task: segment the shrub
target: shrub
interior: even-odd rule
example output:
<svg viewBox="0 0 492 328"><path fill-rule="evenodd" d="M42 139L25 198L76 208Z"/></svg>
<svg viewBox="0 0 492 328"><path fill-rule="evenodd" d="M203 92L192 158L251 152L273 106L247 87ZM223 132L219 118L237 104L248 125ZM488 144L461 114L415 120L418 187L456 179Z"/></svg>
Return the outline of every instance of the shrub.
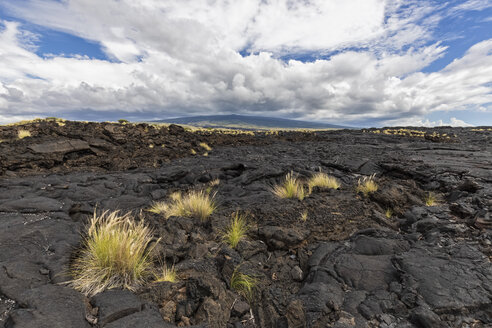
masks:
<svg viewBox="0 0 492 328"><path fill-rule="evenodd" d="M118 121L120 124L124 124L129 123L129 121L125 119L118 119Z"/></svg>
<svg viewBox="0 0 492 328"><path fill-rule="evenodd" d="M371 193L375 192L378 190L378 186L374 180L374 175L370 175L372 176L362 178L362 179L363 180L359 179L356 189L357 192L361 192L366 196Z"/></svg>
<svg viewBox="0 0 492 328"><path fill-rule="evenodd" d="M286 177L284 183L279 185L274 186L273 191L274 194L281 198L299 198L297 199L302 200L305 198L306 194L305 190L303 186L294 175L291 171Z"/></svg>
<svg viewBox="0 0 492 328"><path fill-rule="evenodd" d="M163 265L160 271L155 276L155 282L170 282L175 283L178 279L177 273L175 268L174 265L170 267L166 266L168 265Z"/></svg>
<svg viewBox="0 0 492 328"><path fill-rule="evenodd" d="M192 191L185 195L181 195L180 193L174 193L170 195L171 201L170 203L160 202L155 203L149 210L150 211L157 214L164 214L166 218L173 216L193 217L197 217L203 220L207 219L213 212L216 208L216 205L214 201L214 196L204 191Z"/></svg>
<svg viewBox="0 0 492 328"><path fill-rule="evenodd" d="M247 219L245 215L240 215L237 211L227 227L223 235L223 240L231 246L231 248L235 248L238 244L240 240L246 236L248 229Z"/></svg>
<svg viewBox="0 0 492 328"><path fill-rule="evenodd" d="M231 287L235 290L247 300L252 301L254 294L258 281L255 277L239 272L239 267L236 267L231 277L230 283Z"/></svg>
<svg viewBox="0 0 492 328"><path fill-rule="evenodd" d="M323 189L337 189L340 187L340 183L338 181L335 177L329 176L327 174L322 172L318 172L311 177L308 182L309 192L310 194L311 192L313 187L319 187Z"/></svg>
<svg viewBox="0 0 492 328"><path fill-rule="evenodd" d="M143 284L152 272L152 264L151 253L157 243L150 247L149 246L153 238L153 231L141 221L137 223L131 218L131 214L120 215L118 211L111 212L105 211L98 217L95 212L89 223L87 235L84 240L82 249L74 261L71 268L73 279L70 283L76 289L87 295L94 295L107 289L118 288L123 288L134 290Z"/></svg>
<svg viewBox="0 0 492 328"><path fill-rule="evenodd" d="M18 131L18 138L21 139L28 137L31 137L31 135L30 131L21 129L21 130Z"/></svg>
<svg viewBox="0 0 492 328"><path fill-rule="evenodd" d="M425 195L424 199L426 206L432 206L436 205L437 201L437 198L435 194L431 192L430 192Z"/></svg>

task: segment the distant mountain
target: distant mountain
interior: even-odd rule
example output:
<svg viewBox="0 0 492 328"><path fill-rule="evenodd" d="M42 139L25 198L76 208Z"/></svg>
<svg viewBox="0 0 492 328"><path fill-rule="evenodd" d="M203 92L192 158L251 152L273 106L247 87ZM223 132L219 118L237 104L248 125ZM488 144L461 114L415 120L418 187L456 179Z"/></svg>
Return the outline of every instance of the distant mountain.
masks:
<svg viewBox="0 0 492 328"><path fill-rule="evenodd" d="M350 127L338 125L312 122L287 119L268 117L237 115L232 115L222 115L200 116L186 117L170 119L156 120L151 122L162 123L170 123L200 127L221 128L248 129L266 130L267 129L337 129L350 128Z"/></svg>

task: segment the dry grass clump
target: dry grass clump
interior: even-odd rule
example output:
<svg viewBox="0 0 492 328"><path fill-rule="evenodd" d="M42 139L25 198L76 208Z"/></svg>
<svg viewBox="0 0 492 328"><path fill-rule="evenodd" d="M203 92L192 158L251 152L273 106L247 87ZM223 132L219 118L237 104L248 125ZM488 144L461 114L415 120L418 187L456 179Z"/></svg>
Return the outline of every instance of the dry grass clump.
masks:
<svg viewBox="0 0 492 328"><path fill-rule="evenodd" d="M70 283L74 288L87 295L94 295L107 289L122 288L133 290L142 285L152 273L152 264L151 253L157 243L150 247L150 243L153 239L153 232L143 221L137 222L133 220L130 213L120 215L118 211L111 212L107 211L98 216L95 212L89 223L87 235L84 240L82 249L72 264L71 271L73 279Z"/></svg>
<svg viewBox="0 0 492 328"><path fill-rule="evenodd" d="M492 128L473 128L475 129L471 129L471 131L478 132L488 131L492 131Z"/></svg>
<svg viewBox="0 0 492 328"><path fill-rule="evenodd" d="M214 196L204 191L191 191L183 196L181 193L174 193L170 195L171 202L156 202L148 211L158 214L164 214L166 219L172 216L193 217L197 217L203 220L207 219L213 212L216 208L216 205L214 201Z"/></svg>
<svg viewBox="0 0 492 328"><path fill-rule="evenodd" d="M306 192L301 182L294 176L293 172L287 173L287 175L283 184L277 185L273 187L273 193L277 196L281 198L297 198L302 201L306 196Z"/></svg>
<svg viewBox="0 0 492 328"><path fill-rule="evenodd" d="M395 135L405 136L416 137L424 137L426 133L425 131L417 130L405 129L402 128L398 129L385 129L381 130L377 129L376 130L372 130L369 132L376 134Z"/></svg>
<svg viewBox="0 0 492 328"><path fill-rule="evenodd" d="M172 192L169 196L169 198L173 200L174 201L180 200L182 196L181 192L179 191L174 191L176 192Z"/></svg>
<svg viewBox="0 0 492 328"><path fill-rule="evenodd" d="M252 301L254 294L258 281L255 277L245 274L239 271L239 267L236 267L231 277L230 282L231 287L235 290L247 300Z"/></svg>
<svg viewBox="0 0 492 328"><path fill-rule="evenodd" d="M163 214L167 210L168 206L169 205L164 202L154 202L152 206L147 211L157 214Z"/></svg>
<svg viewBox="0 0 492 328"><path fill-rule="evenodd" d="M318 172L311 177L308 182L309 192L310 194L314 187L318 187L324 189L338 189L340 186L340 184L336 178L328 175L327 174L322 172Z"/></svg>
<svg viewBox="0 0 492 328"><path fill-rule="evenodd" d="M424 198L424 203L425 201L426 206L433 206L437 204L437 197L434 193L430 192L426 194Z"/></svg>
<svg viewBox="0 0 492 328"><path fill-rule="evenodd" d="M31 137L31 135L30 131L22 129L18 131L18 139L22 139L27 137Z"/></svg>
<svg viewBox="0 0 492 328"><path fill-rule="evenodd" d="M240 240L246 237L248 231L248 227L247 218L245 215L240 215L237 211L233 217L229 224L225 230L222 237L225 242L231 246L231 248L236 248Z"/></svg>
<svg viewBox="0 0 492 328"><path fill-rule="evenodd" d="M301 221L306 222L308 218L308 211L306 210L302 212L300 218Z"/></svg>
<svg viewBox="0 0 492 328"><path fill-rule="evenodd" d="M207 151L211 151L212 149L207 143L203 142L202 142L198 145Z"/></svg>
<svg viewBox="0 0 492 328"><path fill-rule="evenodd" d="M368 196L369 194L377 191L378 190L378 186L376 182L374 180L375 175L373 173L373 175L359 179L358 184L356 188L356 192L360 192L364 194L364 196Z"/></svg>
<svg viewBox="0 0 492 328"><path fill-rule="evenodd" d="M388 220L389 219L393 216L393 210L389 208L388 209L387 208L385 212L385 216Z"/></svg>
<svg viewBox="0 0 492 328"><path fill-rule="evenodd" d="M216 178L216 179L210 181L208 184L207 188L205 190L207 193L211 193L213 189L219 185L220 183L220 179Z"/></svg>
<svg viewBox="0 0 492 328"><path fill-rule="evenodd" d="M157 274L155 274L155 282L169 282L173 283L178 281L178 277L177 272L174 265L170 267L164 264L161 268Z"/></svg>
<svg viewBox="0 0 492 328"><path fill-rule="evenodd" d="M213 180L212 179L209 183L208 182L209 186L214 187L219 185L220 184L220 180L221 179L217 178Z"/></svg>

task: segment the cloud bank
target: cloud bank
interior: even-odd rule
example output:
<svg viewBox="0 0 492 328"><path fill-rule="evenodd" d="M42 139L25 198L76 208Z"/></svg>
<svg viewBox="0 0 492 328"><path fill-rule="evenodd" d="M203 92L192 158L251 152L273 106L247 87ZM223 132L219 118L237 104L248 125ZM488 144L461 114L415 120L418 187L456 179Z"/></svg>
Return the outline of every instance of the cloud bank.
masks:
<svg viewBox="0 0 492 328"><path fill-rule="evenodd" d="M110 0L106 1L88 0L22 0L3 5L8 12L31 23L72 34L99 43L110 60L95 59L84 56L38 55L35 50L40 38L18 21L0 19L0 122L30 116L54 115L63 116L64 112L88 109L100 112L146 113L158 117L168 117L201 114L234 113L277 116L331 122L377 122L381 124L426 124L424 116L435 111L479 109L492 112L492 39L482 41L472 46L464 55L437 72L423 73L422 69L443 56L447 50L432 34L438 23L447 17L490 7L489 1L452 2L404 0L393 1L375 0L329 1L262 0L240 1L221 0L207 1ZM286 56L308 54L310 61L286 60Z"/></svg>

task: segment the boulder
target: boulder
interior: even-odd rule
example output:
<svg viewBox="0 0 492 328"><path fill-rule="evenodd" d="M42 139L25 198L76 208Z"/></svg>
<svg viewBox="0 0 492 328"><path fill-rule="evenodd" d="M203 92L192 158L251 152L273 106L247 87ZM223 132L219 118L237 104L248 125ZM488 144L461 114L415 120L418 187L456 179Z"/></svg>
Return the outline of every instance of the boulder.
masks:
<svg viewBox="0 0 492 328"><path fill-rule="evenodd" d="M74 139L75 140L64 140L48 142L43 143L39 144L30 145L28 148L32 150L33 152L42 154L59 153L67 153L85 150L90 150L90 145L86 141Z"/></svg>

